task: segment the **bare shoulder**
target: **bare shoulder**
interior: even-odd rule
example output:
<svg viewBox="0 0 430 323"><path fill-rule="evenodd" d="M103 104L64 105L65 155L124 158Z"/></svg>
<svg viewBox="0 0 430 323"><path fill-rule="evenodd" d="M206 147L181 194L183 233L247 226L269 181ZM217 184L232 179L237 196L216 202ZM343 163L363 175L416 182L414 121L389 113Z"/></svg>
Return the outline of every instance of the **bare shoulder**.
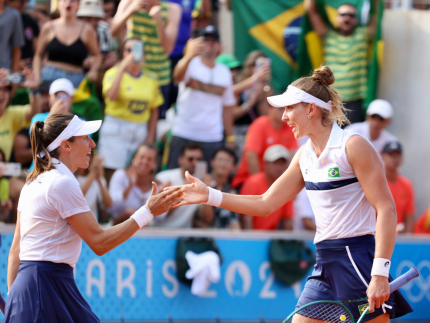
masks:
<svg viewBox="0 0 430 323"><path fill-rule="evenodd" d="M304 144L299 148L293 157L292 161L291 162L290 167L293 166L299 166L299 164L301 156L306 144Z"/></svg>
<svg viewBox="0 0 430 323"><path fill-rule="evenodd" d="M350 137L346 144L346 152L349 163L353 166L358 163L362 164L366 164L381 163L379 156L372 144L366 139L360 135L357 134Z"/></svg>
<svg viewBox="0 0 430 323"><path fill-rule="evenodd" d="M81 28L83 28L83 33L82 38L86 46L97 45L98 48L97 35L97 34L94 28L91 24L82 21L83 24Z"/></svg>
<svg viewBox="0 0 430 323"><path fill-rule="evenodd" d="M39 37L43 38L47 38L51 36L53 37L53 29L55 28L56 24L56 19L54 20L45 22L42 26Z"/></svg>
<svg viewBox="0 0 430 323"><path fill-rule="evenodd" d="M294 159L298 158L299 160L300 158L302 153L306 146L306 143L302 145L297 151L294 156Z"/></svg>
<svg viewBox="0 0 430 323"><path fill-rule="evenodd" d="M89 23L85 22L82 20L81 19L82 25L82 27L85 35L91 35L89 36L96 35L96 32L93 26Z"/></svg>
<svg viewBox="0 0 430 323"><path fill-rule="evenodd" d="M359 134L354 134L348 139L346 144L347 154L356 152L357 151L374 151L376 152L374 148L370 142Z"/></svg>

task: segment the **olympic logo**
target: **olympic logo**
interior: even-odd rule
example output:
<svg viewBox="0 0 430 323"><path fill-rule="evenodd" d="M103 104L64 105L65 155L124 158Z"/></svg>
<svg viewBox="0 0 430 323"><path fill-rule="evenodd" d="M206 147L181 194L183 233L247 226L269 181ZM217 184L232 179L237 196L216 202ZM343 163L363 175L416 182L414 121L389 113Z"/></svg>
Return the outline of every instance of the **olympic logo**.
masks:
<svg viewBox="0 0 430 323"><path fill-rule="evenodd" d="M403 260L397 268L396 276L398 277L407 269L414 267L416 267L420 275L418 278L413 280L402 287L409 300L414 303L417 303L421 301L425 298L430 302L430 274L427 273L430 272L430 261L426 260L421 261L417 266L411 261L407 260ZM413 288L414 286L419 287L414 289ZM419 288L419 294L416 293ZM427 277L423 276L427 274Z"/></svg>

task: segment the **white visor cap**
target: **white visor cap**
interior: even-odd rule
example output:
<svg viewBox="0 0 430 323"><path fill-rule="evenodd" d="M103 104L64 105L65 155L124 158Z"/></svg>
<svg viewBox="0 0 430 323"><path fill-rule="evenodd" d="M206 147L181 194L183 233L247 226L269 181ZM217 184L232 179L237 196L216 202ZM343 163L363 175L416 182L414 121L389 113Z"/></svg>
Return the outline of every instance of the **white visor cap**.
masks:
<svg viewBox="0 0 430 323"><path fill-rule="evenodd" d="M393 109L391 105L388 101L379 99L378 99L376 100L375 100L370 103L366 112L367 115L378 115L384 119L388 119L393 117Z"/></svg>
<svg viewBox="0 0 430 323"><path fill-rule="evenodd" d="M314 103L319 107L323 108L330 111L332 110L331 101L325 102L317 98L306 92L291 85L289 85L287 89L283 94L269 97L267 99L270 105L274 107L284 107L293 105L301 102L308 103Z"/></svg>
<svg viewBox="0 0 430 323"><path fill-rule="evenodd" d="M102 124L102 120L92 121L86 122L81 120L78 116L74 116L68 125L60 134L47 148L48 152L50 152L54 150L60 146L62 141L70 139L71 137L89 135L98 131ZM42 158L46 155L43 150L38 156Z"/></svg>
<svg viewBox="0 0 430 323"><path fill-rule="evenodd" d="M84 123L83 126L72 136L81 136L88 135L92 134L96 132L100 129L102 122L102 120L98 120L94 121L81 121Z"/></svg>

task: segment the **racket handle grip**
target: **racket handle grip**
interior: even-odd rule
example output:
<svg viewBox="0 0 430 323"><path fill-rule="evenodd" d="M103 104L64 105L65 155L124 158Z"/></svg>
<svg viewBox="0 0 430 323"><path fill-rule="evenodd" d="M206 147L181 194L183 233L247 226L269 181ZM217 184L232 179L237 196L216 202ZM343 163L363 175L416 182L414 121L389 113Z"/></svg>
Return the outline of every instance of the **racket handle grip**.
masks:
<svg viewBox="0 0 430 323"><path fill-rule="evenodd" d="M391 293L397 290L404 285L413 279L418 277L420 275L419 274L416 268L414 267L390 283L390 293Z"/></svg>

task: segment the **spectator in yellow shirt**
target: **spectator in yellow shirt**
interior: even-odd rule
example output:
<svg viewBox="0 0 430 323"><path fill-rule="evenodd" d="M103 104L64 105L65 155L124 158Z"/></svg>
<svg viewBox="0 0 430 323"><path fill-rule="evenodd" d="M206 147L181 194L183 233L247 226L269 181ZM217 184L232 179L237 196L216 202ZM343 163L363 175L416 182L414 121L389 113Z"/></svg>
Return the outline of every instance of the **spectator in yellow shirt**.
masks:
<svg viewBox="0 0 430 323"><path fill-rule="evenodd" d="M9 162L11 156L15 135L23 128L28 127L33 116L40 112L39 95L34 91L38 86L33 72L29 70L24 71L26 78L25 82L21 84L21 86L30 88L30 104L23 106L9 106L11 99L11 85L4 79L10 72L6 69L1 69L0 72L0 149L4 151L5 155L5 161Z"/></svg>
<svg viewBox="0 0 430 323"><path fill-rule="evenodd" d="M158 107L163 104L164 100L160 90L159 83L156 75L143 68L144 56L144 46L140 46L141 51L133 53L133 49L143 44L140 40L132 38L124 42L122 53L123 57L121 62L106 72L103 81L103 93L106 105L104 122L100 130L99 149L99 155L105 159L105 175L108 183L116 169L126 168L133 154L142 143L155 143L156 127L158 116Z"/></svg>

